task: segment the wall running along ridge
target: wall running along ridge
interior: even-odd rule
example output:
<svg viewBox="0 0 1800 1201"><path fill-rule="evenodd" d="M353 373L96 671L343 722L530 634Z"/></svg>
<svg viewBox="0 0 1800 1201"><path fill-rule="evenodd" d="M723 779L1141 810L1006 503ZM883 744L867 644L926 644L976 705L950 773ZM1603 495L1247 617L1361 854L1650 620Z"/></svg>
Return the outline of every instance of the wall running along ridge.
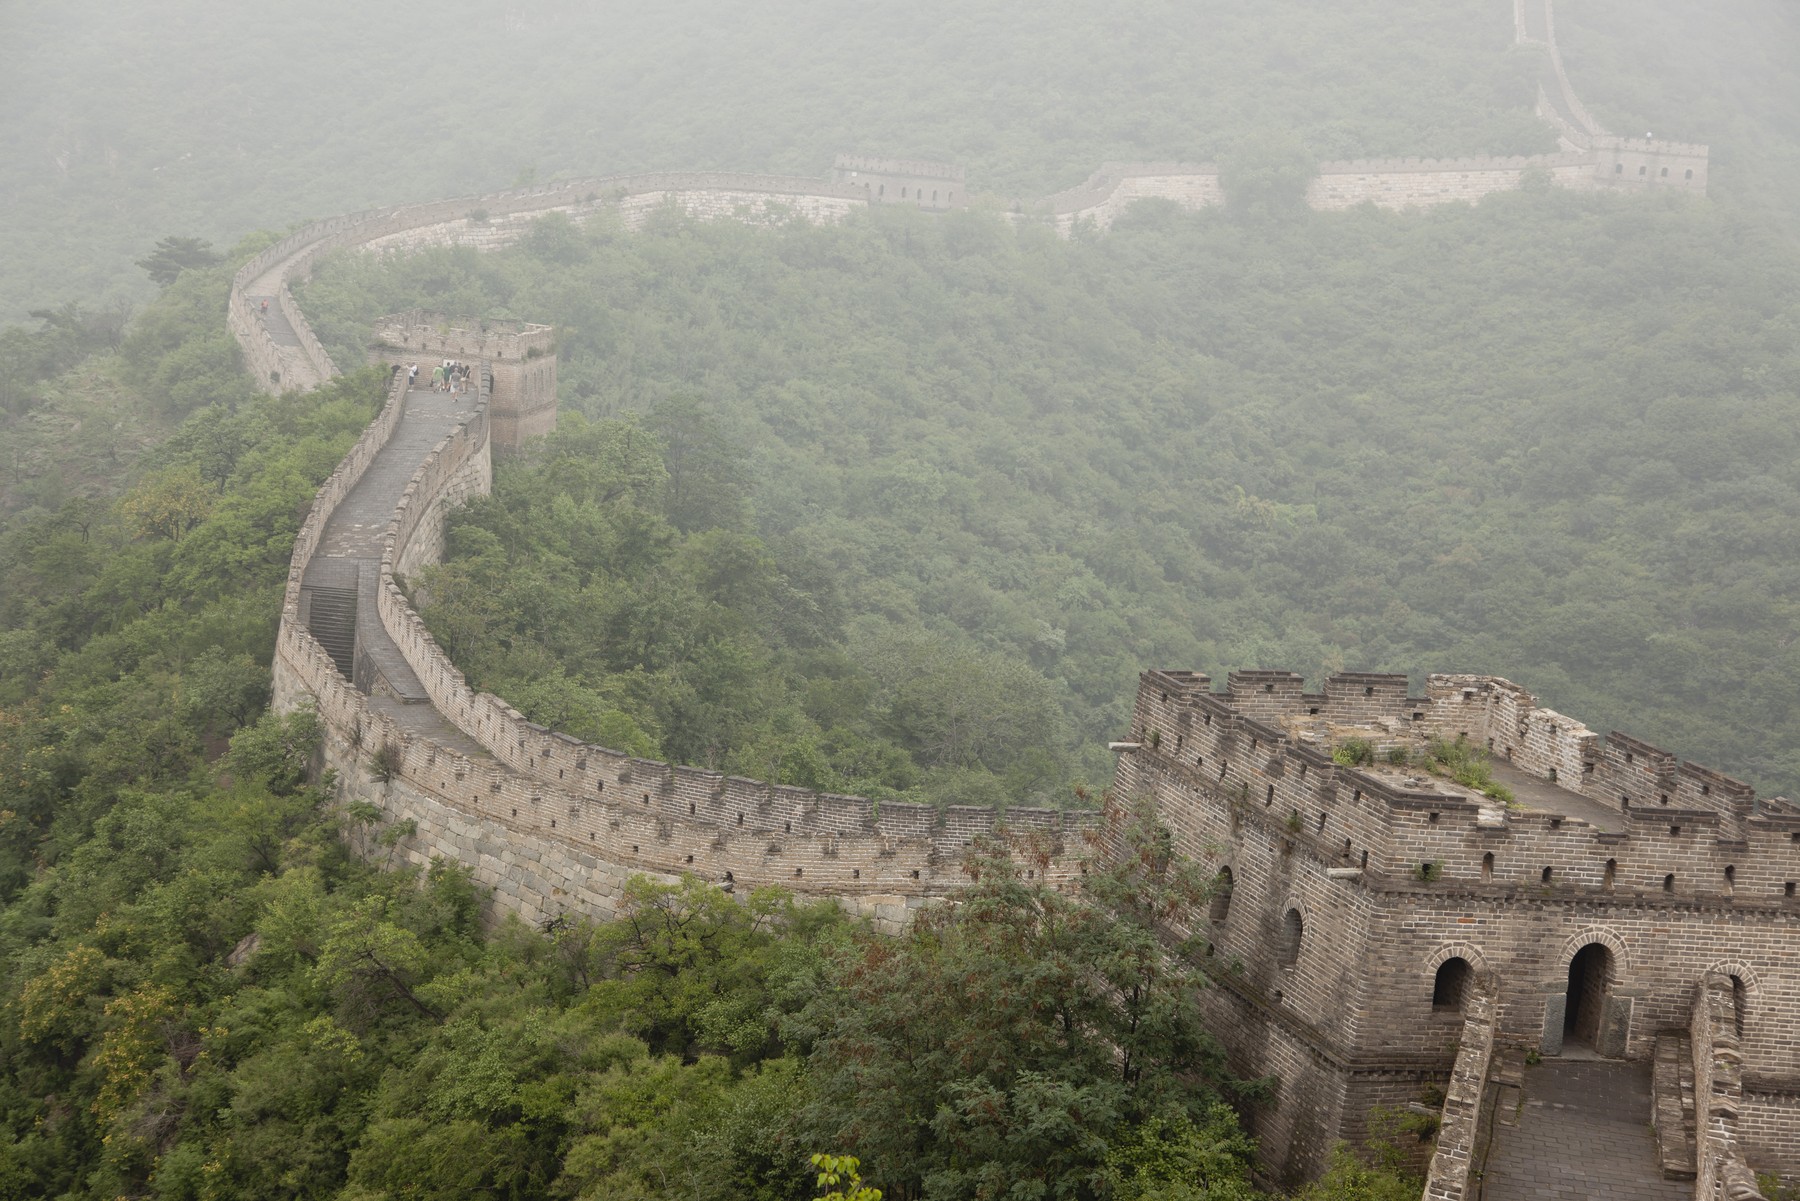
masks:
<svg viewBox="0 0 1800 1201"><path fill-rule="evenodd" d="M1515 0L1516 43L1543 47L1546 65L1536 112L1557 131L1562 148L1560 153L1528 156L1433 159L1405 158L1324 162L1308 187L1307 204L1317 210L1336 211L1367 203L1389 209L1421 208L1456 201L1471 202L1493 193L1520 189L1533 174L1573 191L1665 186L1702 195L1707 191L1708 147L1656 139L1626 139L1611 135L1591 117L1574 92L1555 41L1552 0ZM1026 209L1047 217L1065 235L1084 224L1103 231L1133 202L1148 198L1163 199L1191 209L1222 203L1225 197L1216 163L1105 163L1085 182Z"/></svg>
<svg viewBox="0 0 1800 1201"><path fill-rule="evenodd" d="M1619 734L1602 739L1502 679L1433 675L1425 697L1409 698L1403 677L1338 675L1314 696L1289 672L1236 672L1222 696L1191 672L1147 672L1139 691L1136 750L1121 756L1118 790L1154 796L1183 853L1233 870L1233 885L1205 926L1224 969L1205 996L1238 1069L1280 1079L1282 1104L1253 1118L1271 1168L1289 1177L1317 1172L1333 1138L1363 1138L1372 1104L1405 1105L1424 1081L1451 1081L1429 1196L1459 1196L1482 1103L1472 1090L1499 1048L1560 1044L1568 958L1596 942L1616 957L1598 1037L1610 1052L1646 1056L1658 1028L1691 1027L1694 1057L1727 1055L1702 1029L1694 982L1710 971L1743 981L1745 1068L1710 1114L1734 1111L1735 1125L1702 1139L1714 1178L1740 1184L1742 1163L1800 1171L1800 988L1793 889L1800 872L1800 810ZM316 705L342 797L374 800L389 824L414 823L390 854L420 866L441 858L468 865L501 909L538 922L566 913L609 916L634 872L670 880L687 871L741 888L771 883L838 901L897 932L915 908L961 884L960 860L974 838L1002 832L992 810L879 804L628 757L533 724L500 698L472 690L408 604L401 580L441 556L448 512L490 486L492 447L542 432L554 418L554 379L520 375L517 400L489 403L485 329L457 330L436 315L400 314L397 326L470 341L484 368L476 410L419 461L384 533L371 617L424 687L426 705L402 705L360 661L352 683L306 627L304 580L329 519L403 425L404 381L320 491L296 540L274 662L277 707ZM842 158L833 181L722 173L670 173L589 179L345 215L300 228L246 263L233 280L228 321L261 387L304 390L338 374L289 288L329 252L511 244L549 212L582 222L608 212L633 230L664 209L754 224L835 221L875 202L963 208L962 172L942 164ZM1316 209L1425 207L1520 187L1533 172L1568 188L1670 186L1705 194L1706 147L1610 136L1579 105L1556 51L1549 0L1515 0L1519 40L1548 47L1539 112L1560 131L1562 153L1524 157L1322 163L1307 198ZM1609 812L1604 822L1534 811L1335 764L1318 730L1359 730L1383 750L1461 734ZM1224 199L1212 164L1114 164L1014 218L1105 229L1135 199L1158 198L1196 209ZM1073 888L1083 851L1112 841L1096 815L1013 809L1004 821L1030 873ZM1433 972L1455 956L1495 988L1448 1014L1431 1007ZM1324 723L1300 738L1297 716Z"/></svg>
<svg viewBox="0 0 1800 1201"><path fill-rule="evenodd" d="M968 206L961 167L918 161L839 156L828 180L736 173L659 173L585 179L416 205L369 210L307 225L253 258L234 277L229 319L252 374L264 388L311 388L337 372L290 295L288 283L306 277L319 256L347 247L380 250L451 244L493 249L518 240L536 217L560 212L579 222L605 210L616 212L627 228L636 229L657 209L673 205L699 217L769 224L795 219L826 223L872 204L903 204L934 211ZM1709 154L1706 145L1613 136L1593 119L1572 89L1554 36L1553 0L1515 0L1515 41L1544 48L1547 66L1539 91L1538 114L1558 131L1562 153L1535 156L1353 160L1322 163L1307 192L1310 207L1340 211L1366 202L1392 209L1428 207L1520 188L1534 173L1559 186L1579 190L1660 187L1706 194ZM1224 193L1214 163L1105 163L1082 184L1026 206L1013 219L1044 219L1066 235L1082 225L1104 230L1135 200L1161 198L1191 209L1223 203ZM259 315L266 298L293 332L272 331Z"/></svg>
<svg viewBox="0 0 1800 1201"><path fill-rule="evenodd" d="M398 429L406 397L404 377L396 371L386 407L319 492L298 538L283 606L274 667L277 708L316 704L325 736L324 765L336 771L342 797L374 801L390 823L415 822L417 830L395 848L400 859L423 864L439 856L468 864L502 908L536 921L567 913L611 915L627 878L637 872L669 879L687 871L743 889L777 883L805 895L830 896L897 932L911 908L960 884L962 855L977 837L1009 835L1025 850L1031 872L1065 885L1073 878L1091 816L1015 808L1002 819L987 808L880 804L635 758L584 743L528 721L501 698L471 689L413 611L396 577L397 564L413 570L439 558L447 513L489 485L491 448L484 397L473 419L447 434L417 468L384 534L376 599L379 623L429 694L431 708L454 729L434 734L374 685L366 693L346 679L302 619L303 581L326 524Z"/></svg>

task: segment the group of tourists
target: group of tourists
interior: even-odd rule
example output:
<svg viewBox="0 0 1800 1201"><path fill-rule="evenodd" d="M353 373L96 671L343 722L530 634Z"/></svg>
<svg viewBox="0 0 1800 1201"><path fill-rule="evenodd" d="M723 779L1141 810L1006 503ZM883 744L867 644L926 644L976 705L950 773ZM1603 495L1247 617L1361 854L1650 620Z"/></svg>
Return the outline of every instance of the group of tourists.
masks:
<svg viewBox="0 0 1800 1201"><path fill-rule="evenodd" d="M431 370L433 391L457 394L468 390L472 376L472 365L463 362L447 359ZM416 386L420 368L417 363L408 363L407 368L409 388Z"/></svg>

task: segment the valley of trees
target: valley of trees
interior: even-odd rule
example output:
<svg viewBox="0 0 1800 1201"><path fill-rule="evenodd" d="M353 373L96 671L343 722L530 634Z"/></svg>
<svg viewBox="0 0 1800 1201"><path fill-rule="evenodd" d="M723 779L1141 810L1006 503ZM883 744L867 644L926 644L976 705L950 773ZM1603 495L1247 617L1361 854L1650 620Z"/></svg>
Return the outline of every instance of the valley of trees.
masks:
<svg viewBox="0 0 1800 1201"><path fill-rule="evenodd" d="M1543 188L1419 215L1305 213L1275 223L1141 204L1107 236L1070 242L980 214L873 213L837 227L757 231L669 216L639 235L545 219L515 251L343 259L322 269L303 299L339 359L360 354L372 316L413 305L555 322L565 408L627 424L573 425L532 471L503 470L497 497L458 527L453 590L426 589L427 611L451 639L479 678L548 722L576 709L625 715L654 742L686 705L666 755L737 770L780 763L790 779L920 788L931 798L1063 804L1075 783L1106 783L1105 740L1123 727L1142 667L1290 666L1297 670L1486 671L1511 677L1599 730L1621 729L1778 794L1800 790L1800 680L1793 635L1800 264L1791 242L1707 203L1674 196L1592 197ZM893 674L894 647L922 678L952 663L969 690L997 683L1018 706L1056 706L1030 763L998 744L993 761L947 763L899 710L910 682ZM639 470L575 448L670 437L679 477L662 534L591 501L603 484L574 471ZM673 611L699 613L708 573L756 635L681 625L705 649L668 681L643 632ZM814 678L774 705L731 666L779 662ZM908 773L865 772L858 723L909 753Z"/></svg>
<svg viewBox="0 0 1800 1201"><path fill-rule="evenodd" d="M318 734L309 714L268 715L268 658L291 542L310 495L372 415L385 389L379 372L361 371L308 396L258 397L246 385L190 412L111 506L78 497L14 514L0 540L6 591L0 676L0 1198L315 1198L813 1198L818 1150L858 1154L864 1179L892 1198L1253 1198L1251 1151L1230 1105L1268 1098L1265 1082L1233 1079L1196 1014L1200 956L1160 944L1157 924L1206 896L1194 870L1149 852L1094 871L1078 898L1027 880L1003 848L976 848L962 904L933 911L905 939L875 937L828 905L800 905L778 890L732 898L710 883L635 884L618 921L482 928L478 893L457 869L383 870L397 835L368 804L334 808L304 774ZM573 422L541 469L550 484L575 490L615 468L655 482L636 523L666 546L670 595L757 558L708 523L732 515L732 493L676 490L675 437L658 442L651 427ZM109 359L86 361L84 371L155 377L177 359L205 377L226 278L224 269L184 272ZM1397 1129L1377 1165L1346 1155L1306 1200L1410 1198L1413 1135ZM1129 843L1155 846L1154 819L1122 803L1110 812ZM742 602L720 620L752 625L767 612ZM766 585L800 587L806 576L776 565ZM789 648L825 634L784 633Z"/></svg>
<svg viewBox="0 0 1800 1201"><path fill-rule="evenodd" d="M1800 651L1794 643L1800 453L1800 87L1789 60L1800 33L1780 0L1714 6L1563 0L1557 25L1578 90L1612 127L1713 143L1712 198L1581 196L1542 188L1424 214L1313 214L1276 202L1197 214L1143 204L1106 235L1063 240L995 212L1078 181L1105 159L1540 152L1553 141L1528 112L1537 65L1494 2L1004 7L679 3L605 15L581 3L313 5L303 15L193 0L139 9L78 1L0 15L13 54L0 143L0 739L0 1198L812 1198L824 1191L811 1155L849 1155L890 1201L1248 1201L1261 1197L1239 1112L1279 1102L1270 1082L1234 1078L1194 1012L1206 958L1157 944L1153 917L1205 899L1189 868L1153 854L1093 870L1080 896L1045 891L989 846L971 856L969 891L895 940L791 896L639 881L617 922L483 925L481 895L458 870L389 871L399 828L306 778L314 725L266 713L273 634L293 539L312 495L381 402L380 374L360 370L305 398L254 393L223 323L229 273L290 219L574 173L716 167L818 174L838 150L950 158L967 166L980 209L939 219L874 211L834 228L757 231L660 214L643 233L545 219L512 251L330 261L301 298L341 364L362 361L370 317L412 305L557 324L564 421L454 522L450 560L409 582L438 636L475 680L563 730L623 749L795 784L935 803L1098 805L1141 667L1494 671L1601 730L1615 726L1776 793L1800 790ZM1420 1131L1391 1115L1387 1138L1343 1152L1303 1201L1412 1201ZM1153 846L1154 819L1111 797L1106 817Z"/></svg>

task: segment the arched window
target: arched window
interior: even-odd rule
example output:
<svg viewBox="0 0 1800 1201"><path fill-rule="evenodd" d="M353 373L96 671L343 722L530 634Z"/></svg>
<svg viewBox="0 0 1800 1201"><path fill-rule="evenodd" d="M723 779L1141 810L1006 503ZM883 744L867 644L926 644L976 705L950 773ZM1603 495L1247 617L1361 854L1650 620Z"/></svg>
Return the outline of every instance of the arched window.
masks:
<svg viewBox="0 0 1800 1201"><path fill-rule="evenodd" d="M1616 859L1609 859L1604 866L1603 881L1603 888L1609 892L1613 889L1615 881L1617 865Z"/></svg>
<svg viewBox="0 0 1800 1201"><path fill-rule="evenodd" d="M1284 918L1281 944L1278 950L1280 966L1291 967L1298 962L1304 932L1303 919L1297 909L1289 909Z"/></svg>
<svg viewBox="0 0 1800 1201"><path fill-rule="evenodd" d="M1483 854L1482 865L1482 879L1487 880L1492 878L1495 864L1495 855L1491 852Z"/></svg>
<svg viewBox="0 0 1800 1201"><path fill-rule="evenodd" d="M1444 962L1437 970L1434 982L1432 1005L1434 1011L1447 1012L1457 1012L1463 1008L1469 982L1472 976L1472 968L1468 961L1460 957L1452 957Z"/></svg>
<svg viewBox="0 0 1800 1201"><path fill-rule="evenodd" d="M1209 909L1209 920L1214 923L1222 923L1226 921L1229 912L1232 892L1234 885L1234 876L1230 866L1221 867L1215 879Z"/></svg>
<svg viewBox="0 0 1800 1201"><path fill-rule="evenodd" d="M1734 1027L1736 1036L1741 1040L1744 1033L1747 992L1744 982L1738 975L1731 976Z"/></svg>

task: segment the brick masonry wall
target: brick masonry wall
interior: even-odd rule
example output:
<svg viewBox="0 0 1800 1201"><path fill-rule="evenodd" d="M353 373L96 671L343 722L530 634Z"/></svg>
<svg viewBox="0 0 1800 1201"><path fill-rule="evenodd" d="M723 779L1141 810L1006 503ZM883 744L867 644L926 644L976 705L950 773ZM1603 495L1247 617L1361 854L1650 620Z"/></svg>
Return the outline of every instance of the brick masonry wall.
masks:
<svg viewBox="0 0 1800 1201"><path fill-rule="evenodd" d="M961 859L976 838L1012 834L1033 839L1046 858L1028 871L1072 888L1087 846L1092 816L1021 808L1002 817L990 809L889 804L780 786L625 756L532 724L498 697L473 692L412 611L394 575L416 571L440 556L448 511L491 486L490 439L485 396L475 415L426 454L408 483L386 532L376 599L379 621L427 689L439 714L484 749L477 755L401 721L345 681L299 620L299 587L326 520L396 429L405 393L397 373L387 406L320 491L296 541L275 660L277 706L285 710L312 699L326 728L326 765L335 769L343 794L373 800L394 820L418 821L421 841L402 847L413 858L453 850L485 879L509 881L495 901L529 917L566 909L603 916L617 897L617 882L632 871L667 876L689 871L743 888L775 883L808 895L833 897L892 926L912 908L961 884ZM375 747L387 748L396 770L377 782L366 761ZM511 859L492 853L497 829L516 847Z"/></svg>
<svg viewBox="0 0 1800 1201"><path fill-rule="evenodd" d="M1468 1193L1474 1153L1480 1134L1488 1072L1493 1053L1495 1028L1491 998L1482 993L1469 1000L1458 1052L1445 1100L1435 1151L1430 1165L1424 1197L1425 1201L1461 1201Z"/></svg>
<svg viewBox="0 0 1800 1201"><path fill-rule="evenodd" d="M1382 677L1341 677L1310 695L1287 673L1233 673L1231 689L1261 707L1248 718L1194 673L1147 672L1141 681L1131 735L1138 748L1121 754L1117 790L1153 796L1182 853L1232 876L1231 902L1205 923L1222 987L1238 1012L1231 1049L1239 1071L1279 1075L1283 1095L1306 1095L1344 1138L1366 1115L1356 1073L1380 1067L1421 1079L1447 1076L1463 1033L1463 1016L1432 1007L1435 971L1452 956L1499 981L1494 1037L1505 1046L1560 1048L1569 963L1582 947L1598 941L1613 957L1605 1013L1612 1049L1634 1058L1649 1056L1656 1030L1688 1025L1695 982L1711 970L1745 981L1744 1059L1773 1100L1747 1102L1746 1147L1782 1147L1768 1165L1791 1168L1799 1151L1786 1098L1800 1067L1800 907L1785 885L1800 874L1800 817L1770 801L1734 814L1698 809L1632 810L1615 833L1548 812L1512 809L1433 778L1406 778L1403 769L1345 768L1302 737L1317 731L1353 732L1382 717L1366 708L1383 693ZM1433 677L1434 698L1390 698L1386 719L1418 728L1417 739L1444 725L1430 715L1436 703L1473 708L1448 719L1492 731L1542 713L1517 685L1478 677ZM1311 1153L1277 1112L1256 1119L1273 1167L1291 1170ZM1669 756L1617 735L1635 749L1629 768L1673 778ZM1572 745L1588 745L1584 727L1563 717ZM1288 913L1298 915L1302 936L1295 952ZM1698 768L1693 780L1726 779Z"/></svg>

